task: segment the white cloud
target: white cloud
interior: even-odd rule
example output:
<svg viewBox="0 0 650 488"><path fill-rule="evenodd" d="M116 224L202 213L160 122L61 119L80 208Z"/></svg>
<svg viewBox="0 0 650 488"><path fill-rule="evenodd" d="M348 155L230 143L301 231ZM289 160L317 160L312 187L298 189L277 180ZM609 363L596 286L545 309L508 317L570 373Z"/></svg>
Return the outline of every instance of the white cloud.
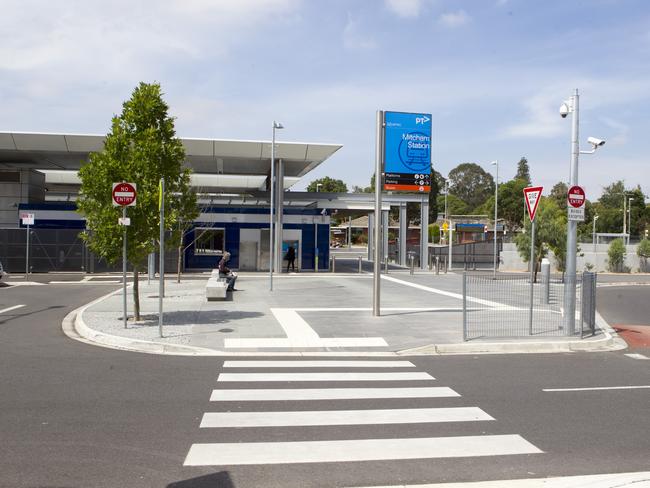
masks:
<svg viewBox="0 0 650 488"><path fill-rule="evenodd" d="M352 18L351 14L348 14L348 20L343 31L343 44L346 49L355 50L368 50L376 48L377 46L376 42L370 37L363 34L360 30L360 25L358 21Z"/></svg>
<svg viewBox="0 0 650 488"><path fill-rule="evenodd" d="M399 16L404 18L408 18L417 17L420 13L422 6L422 0L385 0L385 4L388 9Z"/></svg>
<svg viewBox="0 0 650 488"><path fill-rule="evenodd" d="M439 19L439 22L443 25L450 28L454 28L462 26L468 23L471 19L469 15L463 10L460 10L456 12L450 12L442 14Z"/></svg>

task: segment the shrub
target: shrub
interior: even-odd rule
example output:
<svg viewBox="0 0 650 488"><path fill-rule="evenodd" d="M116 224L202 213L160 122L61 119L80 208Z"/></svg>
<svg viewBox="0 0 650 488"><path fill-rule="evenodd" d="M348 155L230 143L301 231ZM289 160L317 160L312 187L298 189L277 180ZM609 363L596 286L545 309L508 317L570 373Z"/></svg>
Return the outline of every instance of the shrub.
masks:
<svg viewBox="0 0 650 488"><path fill-rule="evenodd" d="M647 272L649 267L648 264L648 258L650 258L650 240L646 238L642 240L639 244L637 248L637 254L640 259L640 271Z"/></svg>
<svg viewBox="0 0 650 488"><path fill-rule="evenodd" d="M436 224L430 224L428 227L429 242L438 243L440 242L440 227Z"/></svg>
<svg viewBox="0 0 650 488"><path fill-rule="evenodd" d="M624 260L626 251L623 239L619 238L612 241L609 247L608 252L608 267L610 271L615 272L624 272Z"/></svg>

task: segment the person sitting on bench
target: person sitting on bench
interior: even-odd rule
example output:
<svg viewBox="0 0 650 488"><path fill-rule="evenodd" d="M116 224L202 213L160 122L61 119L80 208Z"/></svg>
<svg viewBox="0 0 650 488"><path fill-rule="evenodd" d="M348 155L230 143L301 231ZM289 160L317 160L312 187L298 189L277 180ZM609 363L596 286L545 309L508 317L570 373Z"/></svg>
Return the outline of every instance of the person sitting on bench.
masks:
<svg viewBox="0 0 650 488"><path fill-rule="evenodd" d="M234 287L237 278L237 274L231 271L226 265L230 258L230 253L226 251L223 255L221 260L218 265L219 275L220 278L224 278L228 284L227 291L237 291Z"/></svg>

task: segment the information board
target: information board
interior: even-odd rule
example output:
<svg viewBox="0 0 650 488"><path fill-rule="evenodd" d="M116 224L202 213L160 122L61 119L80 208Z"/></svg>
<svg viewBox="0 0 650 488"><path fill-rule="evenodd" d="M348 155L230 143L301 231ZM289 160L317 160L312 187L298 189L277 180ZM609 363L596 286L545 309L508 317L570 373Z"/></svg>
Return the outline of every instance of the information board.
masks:
<svg viewBox="0 0 650 488"><path fill-rule="evenodd" d="M431 114L395 112L385 112L384 119L384 158L383 162L384 178L384 190L389 191L429 192L431 185Z"/></svg>

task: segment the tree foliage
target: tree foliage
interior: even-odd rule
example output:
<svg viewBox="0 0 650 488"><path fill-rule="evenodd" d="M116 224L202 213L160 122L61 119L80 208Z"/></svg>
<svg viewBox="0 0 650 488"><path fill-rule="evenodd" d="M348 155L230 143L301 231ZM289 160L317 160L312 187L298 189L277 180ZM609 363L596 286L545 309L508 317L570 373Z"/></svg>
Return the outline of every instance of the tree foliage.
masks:
<svg viewBox="0 0 650 488"><path fill-rule="evenodd" d="M513 179L499 185L498 192L498 218L504 220L508 229L512 231L516 231L520 229L525 215L525 209L523 189L529 185L524 180L518 179ZM486 203L484 209L489 216L493 216L494 212L494 198L490 198Z"/></svg>
<svg viewBox="0 0 650 488"><path fill-rule="evenodd" d="M608 267L610 271L615 272L621 272L625 271L624 263L626 251L624 243L622 238L618 238L613 240L610 244L608 251Z"/></svg>
<svg viewBox="0 0 650 488"><path fill-rule="evenodd" d="M542 258L547 255L549 249L553 251L557 261L557 265L559 269L564 269L566 252L566 229L567 219L566 214L558 207L556 202L552 199L547 197L542 197L536 214L535 247L536 264L538 265ZM524 232L518 234L515 240L519 254L526 263L530 260L531 235L532 225L527 217L524 221Z"/></svg>
<svg viewBox="0 0 650 488"><path fill-rule="evenodd" d="M340 179L334 179L327 176L325 177L314 180L308 185L307 190L309 192L316 192L316 191L332 193L347 193L348 191L347 185ZM320 185L320 188L317 187Z"/></svg>
<svg viewBox="0 0 650 488"><path fill-rule="evenodd" d="M190 170L183 167L185 153L181 141L175 136L174 121L168 114L168 105L163 101L160 85L140 83L128 101L124 102L121 115L113 117L110 131L106 136L103 151L90 154L89 160L79 171L81 182L79 209L85 216L87 231L83 236L92 251L113 264L121 258L122 244L122 228L117 224L122 210L112 205L111 189L114 182L134 182L137 186L137 205L126 210L132 222L127 229L127 256L134 272L134 297L136 304L136 319L139 319L139 302L137 280L137 273L145 268L148 254L156 250L156 242L159 236L159 179L164 178L166 183L165 214L165 229L171 230L177 229L180 222L190 220L196 211L196 199L189 189ZM167 243L171 249L176 243L172 241Z"/></svg>
<svg viewBox="0 0 650 488"><path fill-rule="evenodd" d="M567 184L563 182L557 182L552 188L550 193L550 197L556 202L559 208L563 210L567 210L567 206L568 188Z"/></svg>
<svg viewBox="0 0 650 488"><path fill-rule="evenodd" d="M531 186L531 181L529 165L526 157L521 157L518 163L517 172L514 178L516 180L523 180L526 182L527 186Z"/></svg>
<svg viewBox="0 0 650 488"><path fill-rule="evenodd" d="M449 183L450 193L456 196L466 203L472 210L486 201L494 192L494 178L480 166L474 163L462 163L450 171L449 176Z"/></svg>

